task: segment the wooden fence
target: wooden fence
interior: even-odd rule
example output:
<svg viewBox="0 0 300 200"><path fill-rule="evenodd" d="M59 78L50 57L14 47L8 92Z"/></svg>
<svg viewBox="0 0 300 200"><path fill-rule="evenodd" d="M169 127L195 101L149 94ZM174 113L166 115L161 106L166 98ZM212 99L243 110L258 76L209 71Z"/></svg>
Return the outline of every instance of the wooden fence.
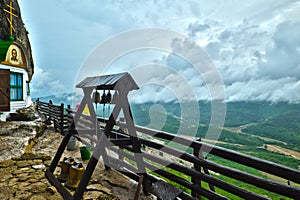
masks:
<svg viewBox="0 0 300 200"><path fill-rule="evenodd" d="M300 187L291 186L290 182L300 184L300 170L293 169L274 163L249 156L237 152L198 141L191 140L184 137L169 133L153 130L143 127L137 126L137 130L140 134L140 139L143 149L142 154L147 171L152 171L165 181L174 183L181 188L185 188L185 191L191 192L183 192L178 196L184 199L200 199L201 196L211 199L229 199L219 193L222 190L234 195L234 198L251 199L270 199L266 194L270 192L286 197L294 199L300 199ZM123 168L119 171L138 181L138 174L133 173L137 171L136 166L132 147L122 146L108 148L119 155L119 159L110 157L116 167ZM258 171L266 173L278 178L286 179L286 183L278 182L248 173L234 168L219 164L203 158L204 153L208 153L231 162L238 163L243 166L250 167ZM158 178L147 172L149 184L148 191L155 194L158 193L155 183L160 183ZM237 183L245 183L246 187L239 187L240 184L232 184L219 177L226 177ZM258 194L250 190L251 187L259 188L266 192L265 194ZM114 131L115 136L119 138L121 137L128 138L128 135ZM158 150L162 156L152 154L151 150ZM180 162L175 162L169 157L180 158ZM192 153L180 150L178 149L192 149ZM122 127L124 124L118 122L118 126ZM164 143L154 142L158 140L164 141ZM150 136L156 140L146 139ZM166 143L174 143L166 147ZM99 119L99 121L105 121L105 119Z"/></svg>
<svg viewBox="0 0 300 200"><path fill-rule="evenodd" d="M36 107L37 111L44 115L47 119L53 123L55 129L59 131L59 132L63 134L68 128L69 126L69 116L65 111L64 105L62 102L61 105L54 105L50 99L48 103L40 101L38 98L36 101ZM70 108L70 105L68 105L68 108Z"/></svg>
<svg viewBox="0 0 300 200"><path fill-rule="evenodd" d="M271 192L274 196L278 195L278 199L300 199L300 171L233 151L199 141L188 139L184 137L169 133L150 129L136 125L141 145L143 164L147 171L142 173L137 170L136 156L133 152L132 146L118 142L118 145L108 145L105 150L115 152L108 155L109 165L137 182L143 177L143 192L155 194L159 199L175 199L177 198L191 200L200 199L204 197L208 199L271 199L267 194ZM75 113L69 106L67 109L68 115L63 114L63 104L59 106L39 102L39 108L51 119L55 118L56 126L66 128L66 122L71 120L71 116ZM244 166L269 175L272 179L249 173L233 167L228 166L214 162L203 157L206 153L223 159L227 162L237 163ZM124 123L118 122L110 136L110 141L114 143L113 138L128 140L129 136L120 130L126 128ZM104 128L108 119L98 118L99 127ZM286 181L274 181L279 178ZM257 194L257 189L264 192ZM228 194L233 195L228 198ZM294 182L294 186L290 185Z"/></svg>

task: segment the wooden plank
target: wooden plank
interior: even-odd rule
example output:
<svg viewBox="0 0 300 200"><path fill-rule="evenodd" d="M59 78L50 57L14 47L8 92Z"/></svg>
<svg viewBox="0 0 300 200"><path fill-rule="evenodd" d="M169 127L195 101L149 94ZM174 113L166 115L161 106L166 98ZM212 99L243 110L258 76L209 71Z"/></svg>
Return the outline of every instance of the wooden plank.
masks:
<svg viewBox="0 0 300 200"><path fill-rule="evenodd" d="M112 167L121 173L130 178L138 182L140 176L133 172L138 170L135 168L130 164L125 161L111 157L108 158L112 161L110 164ZM195 200L197 199L190 196L190 195L184 192L183 192L179 195L179 199L180 198L184 200ZM159 180L159 179L149 174L147 174L146 177L151 179L152 182L155 182ZM122 168L119 167L122 166Z"/></svg>
<svg viewBox="0 0 300 200"><path fill-rule="evenodd" d="M5 111L10 111L10 70L8 69L0 69L0 111L4 112Z"/></svg>
<svg viewBox="0 0 300 200"><path fill-rule="evenodd" d="M115 139L117 140L114 139L112 140L110 140L110 144L106 144L109 146L125 146L133 144L132 143L130 140L124 139L126 140L122 139Z"/></svg>
<svg viewBox="0 0 300 200"><path fill-rule="evenodd" d="M114 169L124 170L126 169L130 171L135 174L137 174L138 169L131 164L123 160L120 160L115 158L108 155L109 160L111 161L110 164L112 167L114 164ZM137 181L140 179L135 180Z"/></svg>
<svg viewBox="0 0 300 200"><path fill-rule="evenodd" d="M159 164L175 170L180 172L189 176L193 176L202 180L210 184L212 184L219 188L229 192L243 198L247 199L260 200L258 199L264 200L268 198L266 198L261 196L253 193L246 190L230 184L226 182L216 178L212 176L207 175L197 171L195 169L191 169L182 165L177 164L168 160L166 160L160 157L157 157L153 155L147 153L143 153L143 157L154 162L159 163Z"/></svg>
<svg viewBox="0 0 300 200"><path fill-rule="evenodd" d="M191 181L196 185L200 185L198 186L202 187L201 184L201 179L196 176L193 175L191 178ZM193 154L195 157L199 157L200 153L200 149L198 148L193 148ZM194 170L196 170L196 172L201 172L201 166L195 163L194 164ZM197 197L195 198L201 199L201 196L197 193L194 191L192 191L192 196ZM215 190L213 190L210 188L213 192Z"/></svg>
<svg viewBox="0 0 300 200"><path fill-rule="evenodd" d="M145 161L144 163L147 168L162 176L187 188L197 192L198 193L210 199L218 199L223 200L227 199L227 198L216 193L208 190L204 188L201 188L182 178L158 168L149 163Z"/></svg>
<svg viewBox="0 0 300 200"><path fill-rule="evenodd" d="M153 130L136 125L137 131L141 132L145 134L157 137L188 146L200 148L204 152L209 152L209 153L241 164L258 169L258 170L266 172L273 175L281 177L296 183L300 183L300 171L295 169L288 168L288 167L267 161L263 160L234 151L220 147L212 145L197 141L195 141L179 136L170 133ZM123 126L119 122L118 125Z"/></svg>
<svg viewBox="0 0 300 200"><path fill-rule="evenodd" d="M64 129L64 104L62 103L60 107L60 113L61 111L60 116L60 133L63 133Z"/></svg>
<svg viewBox="0 0 300 200"><path fill-rule="evenodd" d="M64 186L60 183L49 169L47 169L45 173L45 175L48 180L59 192L63 197L64 199L69 200L73 200L73 198L70 193L66 190Z"/></svg>
<svg viewBox="0 0 300 200"><path fill-rule="evenodd" d="M164 152L192 163L196 163L204 167L213 171L224 175L241 181L247 183L251 184L269 191L282 195L286 196L291 198L300 199L300 189L283 184L278 182L267 180L239 170L224 166L215 163L210 161L197 158L195 156L170 148L166 146L142 139L140 139L142 143L153 148L159 149Z"/></svg>
<svg viewBox="0 0 300 200"><path fill-rule="evenodd" d="M258 200L269 199L253 193L246 190L229 184L223 181L218 179L211 176L206 175L189 168L185 167L159 157L143 152L142 154L144 158L157 163L161 165L166 166L173 169L188 175L197 177L198 178L210 184L213 184L222 189L238 196L248 199ZM124 150L120 149L112 148L110 149L117 153L132 160L134 159L134 156L124 152ZM128 147L123 147L126 149L132 152L132 148ZM200 187L199 184L198 187Z"/></svg>

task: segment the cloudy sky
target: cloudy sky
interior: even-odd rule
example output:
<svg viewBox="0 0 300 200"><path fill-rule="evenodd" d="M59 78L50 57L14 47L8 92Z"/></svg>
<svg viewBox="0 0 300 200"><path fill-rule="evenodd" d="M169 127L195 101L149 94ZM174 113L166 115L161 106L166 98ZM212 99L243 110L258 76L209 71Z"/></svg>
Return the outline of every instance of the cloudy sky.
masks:
<svg viewBox="0 0 300 200"><path fill-rule="evenodd" d="M236 0L190 0L186 1L180 0L118 0L114 1L84 0L19 0L23 19L28 30L32 46L35 64L35 73L31 84L33 97L43 96L73 91L75 83L79 81L78 75L82 72L86 62L100 45L125 32L145 28L159 28L180 33L202 47L216 68L224 85L225 97L227 101L258 100L300 102L300 0L254 0L243 2ZM175 97L189 97L190 90L199 99L213 99L212 92L209 88L205 73L197 73L189 60L185 60L174 54L178 46L182 47L180 52L187 51L188 44L185 48L181 45L174 45L172 51L154 50L145 49L129 53L114 61L111 68L111 72L118 72L129 71L136 74L144 72L138 68L148 69L146 80L152 79L152 84L145 85L134 100L141 102L148 99L159 100L171 100ZM88 68L89 74L98 75L97 70L93 71ZM214 74L209 80L216 79Z"/></svg>

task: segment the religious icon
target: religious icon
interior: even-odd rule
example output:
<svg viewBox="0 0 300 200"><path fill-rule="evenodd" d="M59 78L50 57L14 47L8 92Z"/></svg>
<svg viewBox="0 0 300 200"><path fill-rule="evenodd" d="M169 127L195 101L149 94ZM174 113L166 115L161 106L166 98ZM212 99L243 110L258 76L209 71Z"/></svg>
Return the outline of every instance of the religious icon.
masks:
<svg viewBox="0 0 300 200"><path fill-rule="evenodd" d="M20 48L15 44L11 44L7 51L7 53L5 61L1 62L4 64L12 65L20 67L24 67L25 69L25 63L22 56L23 53L21 48Z"/></svg>
<svg viewBox="0 0 300 200"><path fill-rule="evenodd" d="M11 56L11 61L18 62L17 55L17 50L13 48L11 52L12 58Z"/></svg>

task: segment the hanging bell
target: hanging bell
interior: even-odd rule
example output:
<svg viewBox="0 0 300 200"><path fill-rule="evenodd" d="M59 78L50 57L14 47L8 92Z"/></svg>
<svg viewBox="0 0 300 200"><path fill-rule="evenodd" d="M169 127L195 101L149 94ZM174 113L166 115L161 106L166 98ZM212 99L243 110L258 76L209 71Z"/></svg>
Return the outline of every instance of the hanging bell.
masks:
<svg viewBox="0 0 300 200"><path fill-rule="evenodd" d="M112 98L112 94L111 96L110 89L106 97L107 101L107 103L111 103Z"/></svg>
<svg viewBox="0 0 300 200"><path fill-rule="evenodd" d="M95 103L97 103L95 104L100 103L100 93L97 91L95 91L93 95L94 104Z"/></svg>
<svg viewBox="0 0 300 200"><path fill-rule="evenodd" d="M84 168L82 164L83 163L77 163L73 165L72 165L70 169L69 177L65 185L67 188L72 189L76 189L78 186L82 177L84 172Z"/></svg>
<svg viewBox="0 0 300 200"><path fill-rule="evenodd" d="M106 104L107 102L107 95L105 93L105 91L104 91L101 97L100 105L101 104Z"/></svg>
<svg viewBox="0 0 300 200"><path fill-rule="evenodd" d="M113 97L111 101L111 104L117 104L117 102L119 98L118 92L116 91L115 90Z"/></svg>
<svg viewBox="0 0 300 200"><path fill-rule="evenodd" d="M65 157L61 163L61 172L59 176L58 175L58 180L61 182L66 182L69 177L70 168L74 163L75 165L75 163L74 159L70 157L68 158Z"/></svg>

